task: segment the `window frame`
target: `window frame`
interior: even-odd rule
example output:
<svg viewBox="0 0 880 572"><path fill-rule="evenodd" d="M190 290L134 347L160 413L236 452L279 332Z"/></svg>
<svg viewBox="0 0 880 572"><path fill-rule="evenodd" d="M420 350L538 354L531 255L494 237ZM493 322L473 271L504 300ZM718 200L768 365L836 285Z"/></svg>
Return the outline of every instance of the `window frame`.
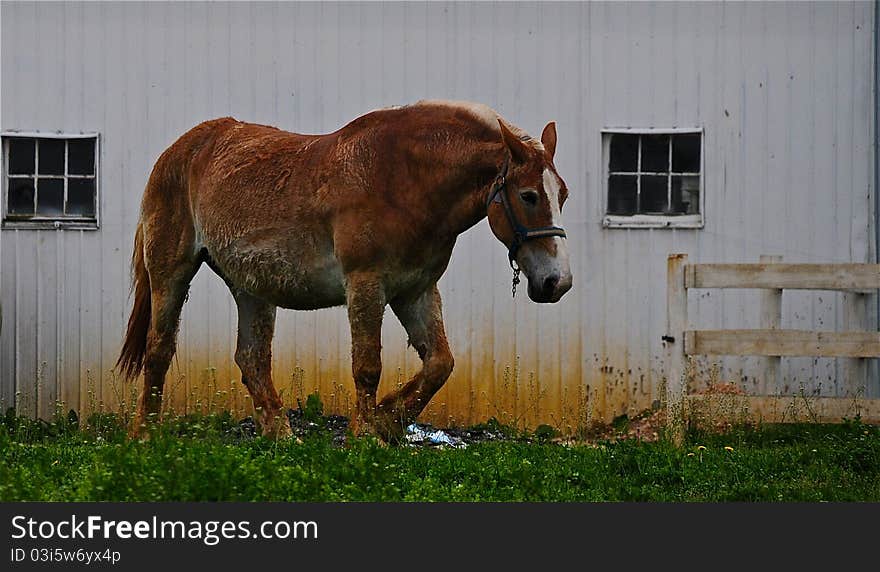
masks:
<svg viewBox="0 0 880 572"><path fill-rule="evenodd" d="M607 228L667 228L700 229L705 227L706 195L705 190L705 129L700 127L647 128L617 127L607 127L600 130L602 177L602 227ZM616 134L629 135L667 135L700 134L700 164L699 173L700 195L699 213L679 215L644 214L622 215L608 213L610 150L611 136ZM671 176L672 165L669 166Z"/></svg>
<svg viewBox="0 0 880 572"><path fill-rule="evenodd" d="M0 132L2 144L2 172L0 172L0 192L2 192L2 229L53 230L57 229L80 230L99 230L101 221L101 137L99 132L84 132L74 133L6 130ZM95 143L95 217L56 217L36 215L26 219L9 218L8 208L9 154L9 142L11 138L34 139L93 139ZM90 178L86 176L70 176L65 166L65 175L55 176L66 181L72 178ZM68 151L65 145L65 165L68 160ZM33 177L38 178L39 174L35 172ZM35 165L35 171L39 168Z"/></svg>

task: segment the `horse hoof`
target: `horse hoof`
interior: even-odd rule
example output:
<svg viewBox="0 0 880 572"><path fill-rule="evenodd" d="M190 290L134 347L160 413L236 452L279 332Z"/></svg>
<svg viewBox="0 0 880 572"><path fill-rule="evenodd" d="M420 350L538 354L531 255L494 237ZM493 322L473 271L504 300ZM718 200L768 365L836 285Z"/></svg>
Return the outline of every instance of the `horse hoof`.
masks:
<svg viewBox="0 0 880 572"><path fill-rule="evenodd" d="M379 435L371 422L360 420L360 421L355 418L349 423L349 431L355 438L368 437L374 437Z"/></svg>
<svg viewBox="0 0 880 572"><path fill-rule="evenodd" d="M294 438L293 434L289 427L285 429L280 427L277 429L268 431L263 434L267 438L278 441L284 441L289 440ZM296 441L300 443L302 442L297 436Z"/></svg>
<svg viewBox="0 0 880 572"><path fill-rule="evenodd" d="M376 424L376 435L385 443L395 445L400 444L404 442L404 430L401 421L388 418L379 418Z"/></svg>
<svg viewBox="0 0 880 572"><path fill-rule="evenodd" d="M302 441L299 437L295 437L291 431L284 432L283 430L273 431L263 432L262 435L265 438L276 441L283 441L294 440L298 444L302 443Z"/></svg>
<svg viewBox="0 0 880 572"><path fill-rule="evenodd" d="M128 431L128 436L130 440L149 441L152 431L151 431L156 425L156 420L155 416L138 416L130 425Z"/></svg>
<svg viewBox="0 0 880 572"><path fill-rule="evenodd" d="M262 435L269 439L280 441L291 439L293 437L293 433L290 427L289 422L286 416L280 415L262 423L263 428ZM299 443L303 442L298 438L295 440Z"/></svg>

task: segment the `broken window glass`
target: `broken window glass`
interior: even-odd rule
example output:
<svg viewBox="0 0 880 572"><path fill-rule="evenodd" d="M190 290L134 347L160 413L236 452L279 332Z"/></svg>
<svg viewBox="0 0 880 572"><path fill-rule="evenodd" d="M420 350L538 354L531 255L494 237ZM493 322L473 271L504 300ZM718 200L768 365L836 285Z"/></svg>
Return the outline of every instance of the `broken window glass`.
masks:
<svg viewBox="0 0 880 572"><path fill-rule="evenodd" d="M684 176L674 175L672 178L672 199L671 210L676 214L699 214L700 176Z"/></svg>

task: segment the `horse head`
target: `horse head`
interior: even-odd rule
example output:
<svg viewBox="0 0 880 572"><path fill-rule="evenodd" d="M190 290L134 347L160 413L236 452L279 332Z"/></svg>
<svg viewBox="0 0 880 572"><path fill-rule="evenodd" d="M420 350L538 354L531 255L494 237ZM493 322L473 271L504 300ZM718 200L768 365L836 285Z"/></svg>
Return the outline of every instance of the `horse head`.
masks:
<svg viewBox="0 0 880 572"><path fill-rule="evenodd" d="M527 276L529 299L541 303L555 303L571 288L572 282L565 232L559 225L561 210L568 196L567 186L557 172L553 162L556 145L556 128L553 122L546 124L539 144L526 135L517 135L503 121L499 120L503 140L507 153L502 169L490 193L487 211L490 227L495 235L508 249L510 262L515 271L520 270Z"/></svg>

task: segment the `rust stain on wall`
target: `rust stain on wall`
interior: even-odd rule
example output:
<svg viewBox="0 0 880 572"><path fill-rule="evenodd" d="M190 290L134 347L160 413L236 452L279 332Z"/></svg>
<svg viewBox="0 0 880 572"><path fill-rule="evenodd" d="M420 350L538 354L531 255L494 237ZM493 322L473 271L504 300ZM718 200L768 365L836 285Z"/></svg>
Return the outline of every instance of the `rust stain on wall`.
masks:
<svg viewBox="0 0 880 572"><path fill-rule="evenodd" d="M465 357L471 352L462 352L454 371L444 388L436 396L419 419L441 426L463 426L483 422L493 417L504 423L530 429L545 423L567 432L574 432L594 422L607 422L624 413L632 415L651 407L652 399L650 384L643 385L644 391L632 390L631 373L606 359L600 368L563 367L555 369L560 373L570 371L576 375L546 376L519 357L508 363L497 362L487 353L473 363ZM169 370L164 393L163 413L185 414L227 410L238 416L252 415L253 411L249 395L240 381L240 373L230 356L209 357L207 353L182 351ZM277 360L273 372L276 387L287 406L293 408L310 393L318 392L327 412L350 416L354 407L354 388L347 355L337 360ZM82 415L98 410L131 413L136 406L142 379L127 383L108 371L103 377L92 376L88 387L81 388L82 397L77 408ZM421 364L414 355L404 357L404 351L387 352L380 389L383 394L406 382ZM573 360L580 361L580 356L572 352Z"/></svg>

